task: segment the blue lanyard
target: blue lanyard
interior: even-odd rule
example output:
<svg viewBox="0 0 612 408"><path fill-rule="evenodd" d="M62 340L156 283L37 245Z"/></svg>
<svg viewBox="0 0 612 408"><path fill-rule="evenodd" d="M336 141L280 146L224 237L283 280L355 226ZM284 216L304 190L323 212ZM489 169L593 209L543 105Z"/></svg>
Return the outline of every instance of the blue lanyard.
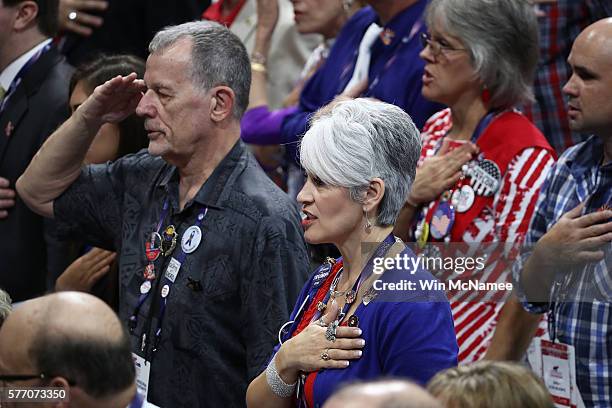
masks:
<svg viewBox="0 0 612 408"><path fill-rule="evenodd" d="M159 294L161 299L157 328L155 332L155 338L153 351L156 351L161 337L161 330L167 304L167 300L172 286L177 277L181 266L185 260L187 255L181 247L177 257L171 257L170 263L167 267L161 279L162 289ZM153 287L149 287L147 291L141 291L137 305L129 319L128 324L131 334L136 329L139 310L153 291ZM169 210L169 200L165 199L159 221L157 225L156 233L158 234ZM208 207L203 207L199 213L195 225L199 228L208 211ZM144 328L141 338L141 351L146 350L147 340L147 334L149 331L149 327ZM178 263L178 267L171 276L168 270L170 265ZM153 285L145 278L141 285ZM159 289L159 285L157 285L155 290Z"/></svg>
<svg viewBox="0 0 612 408"><path fill-rule="evenodd" d="M373 272L373 267L374 259L381 257L395 241L393 234L389 234L378 247L375 252L370 258L353 287L352 289L356 294L359 287L363 281L370 277ZM293 333L297 327L300 321L300 316L309 306L309 299L313 299L315 294L319 288L318 286L313 286L306 297L291 323L289 330L285 331L281 330L279 334L279 340L282 339L281 343L287 340ZM315 276L326 271L324 269L331 270L333 266L333 263L329 262L320 267ZM331 290L334 286L333 282L332 285L322 302L323 304L327 304L331 296ZM321 311L317 311L313 318L313 321L319 319L323 312ZM342 311L339 313L346 314L346 310L347 304L345 304ZM335 280L339 279L340 271L334 279Z"/></svg>
<svg viewBox="0 0 612 408"><path fill-rule="evenodd" d="M393 234L389 234L376 249L373 255L369 258L368 262L361 272L358 278L351 289L355 300L362 282L369 278L373 272L373 263L376 258L381 258L386 253L388 249L395 241ZM337 319L339 322L343 320L353 303L346 301L339 313ZM323 312L318 310L313 320L319 319ZM330 297L332 291L330 290L326 296L324 303L326 304ZM334 279L339 280L340 273Z"/></svg>
<svg viewBox="0 0 612 408"><path fill-rule="evenodd" d="M141 292L137 305L134 310L128 321L128 327L131 333L133 333L137 326L138 313L140 309L150 294L151 290L149 290L144 293ZM155 234L159 234L160 229L163 222L167 215L169 207L169 200L167 197L165 201L164 201L159 221L156 229ZM146 279L142 281L142 285L146 284L147 280Z"/></svg>
<svg viewBox="0 0 612 408"><path fill-rule="evenodd" d="M158 321L158 325L155 334L153 352L157 351L157 347L161 338L162 326L169 294L172 287L178 276L180 269L186 258L187 254L183 250L182 245L177 257L171 259L171 265L174 260L178 261L178 268L175 274L171 280L171 276L168 272L169 265L163 275L162 282L162 288L160 294L160 307ZM199 228L201 225L208 211L208 207L203 207L199 213L196 220L195 226Z"/></svg>
<svg viewBox="0 0 612 408"><path fill-rule="evenodd" d="M484 131L494 119L498 113L497 111L490 111L482 118L481 118L470 139L471 142L475 144L478 140ZM435 149L435 153L438 153L442 145L444 138L440 138Z"/></svg>
<svg viewBox="0 0 612 408"><path fill-rule="evenodd" d="M20 70L14 78L5 94L4 98L0 104L0 114L3 112L9 99L22 81L22 79L25 75L29 69L40 57L44 53L48 51L51 47L51 42L36 52L26 63Z"/></svg>

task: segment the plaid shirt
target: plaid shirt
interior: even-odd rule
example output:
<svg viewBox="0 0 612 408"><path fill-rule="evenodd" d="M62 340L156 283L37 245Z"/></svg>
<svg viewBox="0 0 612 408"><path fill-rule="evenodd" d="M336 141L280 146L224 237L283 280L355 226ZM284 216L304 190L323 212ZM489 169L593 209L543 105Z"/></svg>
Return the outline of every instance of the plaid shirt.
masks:
<svg viewBox="0 0 612 408"><path fill-rule="evenodd" d="M561 89L569 79L572 72L567 60L574 41L578 35L585 27L598 20L612 14L612 0L559 0L553 3L543 3L538 6L544 15L538 19L540 38L540 53L539 64L534 85L535 103L523 109L525 114L542 132L559 155L568 148L585 139L585 137L571 131L567 115L567 106Z"/></svg>
<svg viewBox="0 0 612 408"><path fill-rule="evenodd" d="M575 347L576 359L577 385L587 407L609 407L612 400L612 275L612 244L605 247L605 260L579 268L575 268L557 273L549 303L528 303L519 283L519 294L529 312L538 313L549 312L551 337ZM581 203L586 203L584 213L591 213L606 204L612 204L612 162L602 167L601 162L603 147L600 137L592 136L584 142L569 149L562 155L545 180L525 242L527 246L533 245L566 213ZM523 263L531 253L527 251L513 267L514 278L518 283Z"/></svg>

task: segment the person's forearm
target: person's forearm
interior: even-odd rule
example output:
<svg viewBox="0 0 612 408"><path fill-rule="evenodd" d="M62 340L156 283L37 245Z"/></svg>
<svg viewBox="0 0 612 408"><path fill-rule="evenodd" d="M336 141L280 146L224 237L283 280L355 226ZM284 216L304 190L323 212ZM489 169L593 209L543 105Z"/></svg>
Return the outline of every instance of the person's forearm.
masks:
<svg viewBox="0 0 612 408"><path fill-rule="evenodd" d="M268 103L267 90L267 76L265 72L256 71L255 69L252 69L251 87L249 97L249 104L247 109L252 109L261 106L267 106L269 102Z"/></svg>
<svg viewBox="0 0 612 408"><path fill-rule="evenodd" d="M249 97L249 104L247 109L251 109L260 106L268 105L267 88L267 71L263 71L267 69L267 60L269 55L272 33L268 28L257 28L255 44L253 50L252 55L263 58L266 62L257 61L257 59L252 63L251 70L251 85Z"/></svg>
<svg viewBox="0 0 612 408"><path fill-rule="evenodd" d="M32 160L26 170L18 180L16 186L19 195L34 212L47 217L53 217L53 201L69 187L80 174L82 164L87 151L100 126L98 123L88 123L78 109L66 122L49 137Z"/></svg>
<svg viewBox="0 0 612 408"><path fill-rule="evenodd" d="M296 107L292 107L271 111L266 106L261 106L256 108L247 110L241 121L241 139L246 143L258 145L265 145L282 144L283 142L281 131L281 126L284 118L296 111Z"/></svg>
<svg viewBox="0 0 612 408"><path fill-rule="evenodd" d="M530 303L547 302L548 300L554 277L554 268L550 263L545 260L546 258L542 252L547 250L547 249L536 246L534 250L525 263L520 275L520 284L522 289L526 296L526 300Z"/></svg>
<svg viewBox="0 0 612 408"><path fill-rule="evenodd" d="M531 314L524 309L515 295L512 295L507 301L501 310L492 340L484 358L485 360L508 361L518 361L522 359L532 339L535 334L541 319L541 315Z"/></svg>
<svg viewBox="0 0 612 408"><path fill-rule="evenodd" d="M293 395L287 398L282 398L273 393L267 382L265 370L249 384L246 395L246 399L247 407L252 408L287 408L292 406L295 399Z"/></svg>
<svg viewBox="0 0 612 408"><path fill-rule="evenodd" d="M295 399L293 395L289 397L285 398L280 397L273 392L268 383L265 370L249 384L246 396L247 406L250 408L282 408L291 407ZM281 380L288 384L292 384L296 382L298 378L298 372L288 366L285 360L285 353L282 345L276 355L275 360L277 372Z"/></svg>

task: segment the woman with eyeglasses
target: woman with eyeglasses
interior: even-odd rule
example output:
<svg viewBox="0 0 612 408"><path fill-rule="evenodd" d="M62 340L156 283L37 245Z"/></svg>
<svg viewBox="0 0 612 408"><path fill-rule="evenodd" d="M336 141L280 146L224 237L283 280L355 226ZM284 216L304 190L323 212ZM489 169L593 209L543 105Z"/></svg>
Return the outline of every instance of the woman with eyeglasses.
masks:
<svg viewBox="0 0 612 408"><path fill-rule="evenodd" d="M441 243L484 243L519 244L524 237L545 176L555 159L553 150L539 130L514 107L533 99L531 88L538 60L538 30L536 17L532 4L525 0L432 0L425 11L429 33L422 35L423 49L420 55L425 62L422 93L429 100L445 104L448 108L434 115L426 122L421 135L423 145L415 180L395 230L399 237L415 239L426 254L434 255L440 252ZM511 333L528 333L521 341L528 340L537 327L538 319L528 315L514 296L505 302L465 302L473 293L449 293L460 348L459 363L471 362L485 356L496 326L505 335L497 334L487 357L503 359L520 358L528 344L515 344ZM508 282L511 259L497 258L495 263L490 259L479 279L488 282ZM482 244L479 250L481 255L486 251Z"/></svg>
<svg viewBox="0 0 612 408"><path fill-rule="evenodd" d="M424 385L437 372L456 365L457 347L449 304L443 291L420 287L436 281L423 267L411 268L414 253L392 235L393 226L413 180L420 149L418 130L408 115L399 107L370 99L359 98L334 103L318 112L300 147L300 161L308 176L306 183L296 199L303 205L305 238L308 243L333 243L343 256L339 260L330 259L315 271L300 293L289 322L280 329L278 346L274 349L267 369L250 383L247 393L247 406L252 407L319 407L343 383L386 376L403 377Z"/></svg>

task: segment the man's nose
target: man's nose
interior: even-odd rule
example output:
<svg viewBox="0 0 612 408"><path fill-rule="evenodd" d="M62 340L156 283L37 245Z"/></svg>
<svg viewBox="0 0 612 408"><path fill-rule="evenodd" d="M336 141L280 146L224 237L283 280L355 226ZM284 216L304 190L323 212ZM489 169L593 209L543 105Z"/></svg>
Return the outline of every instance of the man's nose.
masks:
<svg viewBox="0 0 612 408"><path fill-rule="evenodd" d="M136 108L136 115L143 117L153 117L157 114L153 101L153 90L147 90L144 94Z"/></svg>

